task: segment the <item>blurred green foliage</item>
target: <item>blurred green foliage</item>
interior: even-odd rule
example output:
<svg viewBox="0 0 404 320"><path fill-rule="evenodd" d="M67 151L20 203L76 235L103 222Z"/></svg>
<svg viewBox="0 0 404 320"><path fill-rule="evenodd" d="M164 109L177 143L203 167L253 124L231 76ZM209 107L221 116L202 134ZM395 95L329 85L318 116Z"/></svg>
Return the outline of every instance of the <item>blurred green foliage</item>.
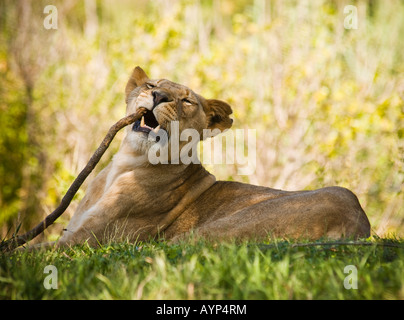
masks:
<svg viewBox="0 0 404 320"><path fill-rule="evenodd" d="M55 208L76 175L82 169L110 126L124 115L124 88L131 69L138 64L153 78L165 78L185 84L204 96L228 101L234 109L234 127L257 129L257 167L254 175L237 177L237 165L208 166L219 179L237 180L284 189L310 189L333 185L348 187L356 193L370 218L374 231L380 236L391 232L403 235L404 208L404 76L404 3L400 1L350 1L358 10L358 29L344 29L344 0L291 1L240 0L200 1L181 0L133 1L52 1L58 11L58 28L48 30L43 27L45 1L0 1L0 230L3 235L21 221L25 230ZM76 201L46 237L56 234L77 206ZM106 164L120 144L115 141L99 167ZM84 196L81 190L76 199Z"/></svg>

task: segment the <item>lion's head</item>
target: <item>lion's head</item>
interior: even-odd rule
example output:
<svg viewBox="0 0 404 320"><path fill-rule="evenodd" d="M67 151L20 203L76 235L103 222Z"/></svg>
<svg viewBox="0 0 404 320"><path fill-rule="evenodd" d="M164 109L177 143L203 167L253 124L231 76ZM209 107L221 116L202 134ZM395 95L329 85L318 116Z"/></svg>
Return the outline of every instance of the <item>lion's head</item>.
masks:
<svg viewBox="0 0 404 320"><path fill-rule="evenodd" d="M189 149L189 139L182 134L188 132L193 135L192 141L197 135L198 141L208 136L213 136L231 127L233 121L229 116L232 112L231 107L225 102L214 99L206 99L197 94L187 87L165 79L151 80L140 67L135 67L125 89L127 106L126 115L134 113L138 108L143 107L148 110L142 119L129 128L127 138L133 148L137 153L144 154L148 153L151 148L166 145L169 151L174 146L173 139L177 139L179 151L185 146ZM177 129L180 136L176 137L172 128ZM172 160L172 153L168 151L168 161ZM190 133L186 130L193 130Z"/></svg>

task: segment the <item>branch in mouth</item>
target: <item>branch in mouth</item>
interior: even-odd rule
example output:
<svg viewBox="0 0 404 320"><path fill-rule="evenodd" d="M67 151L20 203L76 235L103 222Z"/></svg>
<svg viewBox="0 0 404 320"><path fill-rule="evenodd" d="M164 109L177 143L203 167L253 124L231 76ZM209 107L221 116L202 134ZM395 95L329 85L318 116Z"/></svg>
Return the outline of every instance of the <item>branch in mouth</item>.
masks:
<svg viewBox="0 0 404 320"><path fill-rule="evenodd" d="M139 132L149 133L151 131L157 133L161 127L154 115L152 111L147 111L144 116L142 116L141 120L134 123L133 130Z"/></svg>

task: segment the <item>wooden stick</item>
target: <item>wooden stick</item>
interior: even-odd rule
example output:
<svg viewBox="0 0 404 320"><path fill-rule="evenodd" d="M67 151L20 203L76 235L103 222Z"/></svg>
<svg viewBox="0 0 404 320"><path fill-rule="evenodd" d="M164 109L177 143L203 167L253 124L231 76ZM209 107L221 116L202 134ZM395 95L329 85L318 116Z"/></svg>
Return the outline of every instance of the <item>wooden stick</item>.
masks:
<svg viewBox="0 0 404 320"><path fill-rule="evenodd" d="M31 240L43 232L48 227L54 223L57 218L63 214L68 207L77 191L85 180L95 167L109 146L118 131L124 127L131 124L140 118L147 110L143 108L139 108L136 112L121 119L110 128L106 136L88 162L84 169L79 174L67 191L58 207L41 222L31 230L20 236L14 236L10 239L2 242L0 245L0 251L4 252L13 250Z"/></svg>

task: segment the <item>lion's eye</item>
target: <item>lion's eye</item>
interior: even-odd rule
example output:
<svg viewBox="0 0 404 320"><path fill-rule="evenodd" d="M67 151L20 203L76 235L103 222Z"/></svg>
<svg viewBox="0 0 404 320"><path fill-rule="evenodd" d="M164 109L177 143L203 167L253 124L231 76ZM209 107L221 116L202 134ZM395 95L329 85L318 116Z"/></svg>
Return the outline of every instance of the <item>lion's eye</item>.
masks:
<svg viewBox="0 0 404 320"><path fill-rule="evenodd" d="M182 102L187 105L192 105L192 102L185 98L181 100L183 101Z"/></svg>
<svg viewBox="0 0 404 320"><path fill-rule="evenodd" d="M146 87L149 89L151 89L157 86L155 86L155 85L150 83L146 83Z"/></svg>

